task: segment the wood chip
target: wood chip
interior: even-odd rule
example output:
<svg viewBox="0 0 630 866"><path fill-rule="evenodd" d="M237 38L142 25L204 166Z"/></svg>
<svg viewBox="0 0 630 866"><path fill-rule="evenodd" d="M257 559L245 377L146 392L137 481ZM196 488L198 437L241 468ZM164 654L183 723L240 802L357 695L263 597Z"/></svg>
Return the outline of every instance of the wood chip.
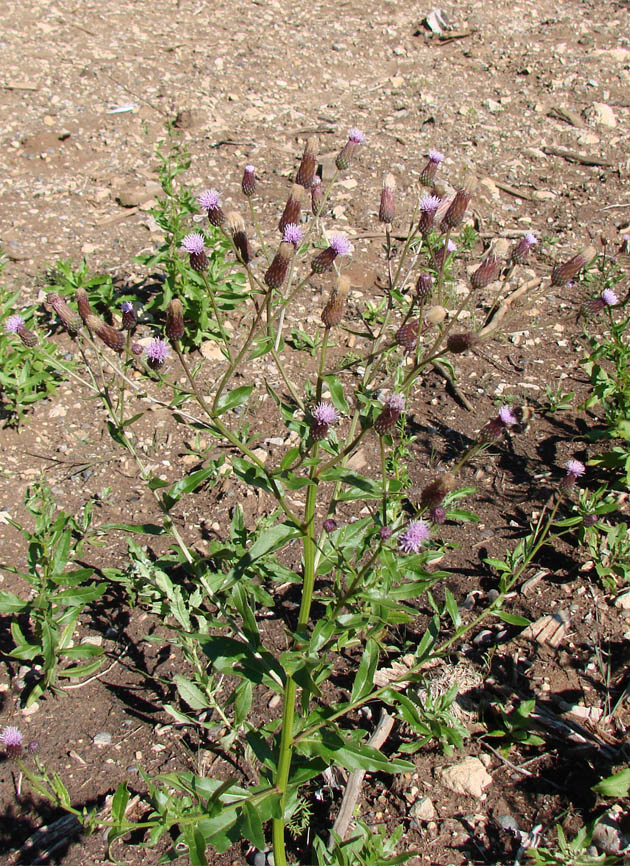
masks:
<svg viewBox="0 0 630 866"><path fill-rule="evenodd" d="M561 610L551 614L545 615L529 625L520 635L522 637L535 640L540 645L546 644L554 648L558 647L566 634L570 620L569 613L565 610Z"/></svg>
<svg viewBox="0 0 630 866"><path fill-rule="evenodd" d="M577 128L584 128L585 125L582 119L578 114L567 108L560 106L552 106L547 113L547 115L559 119Z"/></svg>

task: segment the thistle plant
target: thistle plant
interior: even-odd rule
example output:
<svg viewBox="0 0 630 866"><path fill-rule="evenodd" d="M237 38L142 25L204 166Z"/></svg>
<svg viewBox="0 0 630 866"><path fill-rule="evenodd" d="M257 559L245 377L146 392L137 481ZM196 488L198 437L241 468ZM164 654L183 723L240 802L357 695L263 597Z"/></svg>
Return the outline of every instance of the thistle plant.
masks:
<svg viewBox="0 0 630 866"><path fill-rule="evenodd" d="M447 519L457 519L458 478L463 466L497 443L517 418L504 406L493 419L479 418L479 435L445 472L427 480L417 503L408 495L408 473L395 470L397 444L416 400L418 379L435 365L452 368L457 355L476 353L495 328L491 319L478 334L463 328L461 312L479 307L485 289L492 289L492 304L510 291L535 241L528 235L505 260L489 249L472 273L469 292L454 305L451 287L470 241L462 229L475 185L467 180L448 200L436 192L444 158L434 149L408 202L391 173L385 176L378 215L384 232L383 294L374 310L357 308L346 266L354 252L352 240L326 218L339 175L359 167L366 136L353 128L338 154L332 178L321 181L316 171L317 141L309 139L278 221L260 222L260 190L253 165L244 166L240 188L246 212L223 212L223 191L211 186L196 197L202 220L191 226L194 195L174 192L172 170L164 168L166 199L160 206L167 237L158 257L169 277L164 297L165 329L139 335L134 303L123 309L123 330L105 320L112 310L86 310L84 301L49 298L49 305L72 339L83 373L61 369L99 401L111 438L132 457L162 516L159 531L172 543L162 567L142 566L149 582L142 592L121 574L112 577L169 617L170 639L180 647L191 671L176 683L184 709L170 707L210 739L256 763L258 779L243 787L236 778L207 779L183 771L145 780L152 812L138 827L149 830L152 844L167 831L175 834L174 854L184 846L192 863L206 863L206 846L222 851L242 837L261 850L270 842L277 866L293 861L285 830L302 813L309 784L331 764L393 774L414 767L395 753L386 756L365 742L368 731L349 719L367 703L387 707L426 743L434 728L422 715L429 711L411 697L432 661L443 660L487 615L505 616L503 602L552 531L558 503L538 526L531 545L502 569L499 594L484 612L465 623L449 590L440 605L430 592L445 576L431 565L446 552ZM230 454L226 466L237 483L261 490L266 516L248 532L237 509L230 527L205 556L194 549L173 513L181 499L216 481L219 449ZM210 434L216 446L206 466L171 483L154 476L135 443L133 428L147 400L169 408L178 419ZM283 325L299 300L312 309L315 286L325 293L317 326L305 348L315 351L312 368L298 375L287 361ZM410 661L383 686L374 684L379 665L396 657L390 632L417 619L417 599L426 598L434 611L420 640L403 647ZM274 608L273 585L292 584L298 589L299 608L283 617L283 651L270 645L260 617ZM288 434L278 460L264 460L254 442L263 421L273 412ZM275 692L281 698L279 715L257 725L249 718L255 689ZM256 361L263 358L276 370L282 387L265 382L266 412L249 409L259 392ZM221 359L211 371L187 351L202 334L217 345ZM332 690L336 659L342 650L356 662L347 694ZM588 259L580 255L552 272L553 286L576 275ZM134 828L118 807L109 842ZM375 461L364 473L355 467L362 447L371 448ZM225 283L212 271L217 249L223 250ZM215 714L220 734L207 721L196 722L193 711ZM329 863L320 839L307 855ZM403 243L394 243L393 226L410 225ZM52 360L49 338L30 348ZM213 691L224 676L228 696L219 702ZM359 345L346 355L342 347L350 333ZM188 579L177 584L167 575L179 568ZM148 532L145 523L122 526L128 532ZM129 795L123 782L116 795L119 805ZM435 730L448 741L443 719ZM239 311L238 329L231 324L232 310ZM138 550L129 553L138 568Z"/></svg>

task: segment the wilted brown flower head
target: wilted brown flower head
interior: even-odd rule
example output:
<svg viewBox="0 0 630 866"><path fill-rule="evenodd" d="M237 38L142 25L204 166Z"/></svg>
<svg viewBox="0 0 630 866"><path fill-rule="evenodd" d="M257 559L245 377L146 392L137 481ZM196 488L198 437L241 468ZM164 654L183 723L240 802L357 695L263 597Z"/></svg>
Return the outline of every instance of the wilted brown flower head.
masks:
<svg viewBox="0 0 630 866"><path fill-rule="evenodd" d="M177 298L173 298L170 302L167 308L165 330L166 334L170 340L179 340L185 335L185 329L183 317L183 306L181 300Z"/></svg>
<svg viewBox="0 0 630 866"><path fill-rule="evenodd" d="M455 478L451 473L445 472L435 477L427 486L422 489L420 497L420 505L424 508L434 508L442 504L444 497L455 487Z"/></svg>
<svg viewBox="0 0 630 866"><path fill-rule="evenodd" d="M346 300L351 284L350 279L344 275L340 275L338 279L336 288L332 290L330 297L322 312L321 317L322 321L327 328L335 327L339 324L343 316Z"/></svg>
<svg viewBox="0 0 630 866"><path fill-rule="evenodd" d="M123 332L119 331L101 320L95 315L88 317L85 323L89 330L97 335L109 348L118 353L123 351L125 344L125 336Z"/></svg>
<svg viewBox="0 0 630 866"><path fill-rule="evenodd" d="M54 311L57 315L63 326L70 334L76 335L81 327L82 321L78 313L68 305L64 299L56 292L52 292L47 295L46 302Z"/></svg>
<svg viewBox="0 0 630 866"><path fill-rule="evenodd" d="M280 288L286 278L289 264L294 253L294 246L291 242L283 241L280 245L276 254L265 274L264 280L268 287L274 289Z"/></svg>
<svg viewBox="0 0 630 866"><path fill-rule="evenodd" d="M245 230L245 223L239 212L233 211L227 214L226 221L226 229L231 235L237 252L240 259L244 264L248 264L252 259L252 251Z"/></svg>
<svg viewBox="0 0 630 866"><path fill-rule="evenodd" d="M295 183L300 185L307 190L311 189L316 168L316 154L317 140L314 136L307 140L301 162L295 177Z"/></svg>
<svg viewBox="0 0 630 866"><path fill-rule="evenodd" d="M395 197L396 181L393 174L387 173L384 178L381 196L379 212L379 221L383 223L389 224L393 223L395 216Z"/></svg>
<svg viewBox="0 0 630 866"><path fill-rule="evenodd" d="M557 264L553 269L551 275L551 285L557 287L565 285L575 278L593 256L595 252L594 248L589 248L561 264Z"/></svg>
<svg viewBox="0 0 630 866"><path fill-rule="evenodd" d="M442 306L436 305L427 309L425 316L425 320L428 324L433 325L440 324L446 317L446 309Z"/></svg>
<svg viewBox="0 0 630 866"><path fill-rule="evenodd" d="M294 184L286 204L278 225L279 230L282 234L288 224L299 224L300 218L301 205L304 194L304 188L299 184Z"/></svg>
<svg viewBox="0 0 630 866"><path fill-rule="evenodd" d="M473 288L478 289L484 288L494 281L498 274L499 270L499 264L497 258L493 253L489 253L479 267L475 270L471 276L471 283Z"/></svg>

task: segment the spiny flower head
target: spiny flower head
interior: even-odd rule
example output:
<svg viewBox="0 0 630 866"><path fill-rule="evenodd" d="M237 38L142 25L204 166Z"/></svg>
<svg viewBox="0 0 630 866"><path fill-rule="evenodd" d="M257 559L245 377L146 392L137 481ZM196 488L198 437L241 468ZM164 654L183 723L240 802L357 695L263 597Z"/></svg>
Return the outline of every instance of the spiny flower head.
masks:
<svg viewBox="0 0 630 866"><path fill-rule="evenodd" d="M156 369L162 366L170 353L170 346L166 340L159 338L153 338L145 348L144 351L147 358L147 362L152 369Z"/></svg>
<svg viewBox="0 0 630 866"><path fill-rule="evenodd" d="M529 232L528 232L524 235L524 239L526 243L530 246L534 245L538 243L538 239L537 238L533 233Z"/></svg>
<svg viewBox="0 0 630 866"><path fill-rule="evenodd" d="M220 206L220 194L215 188L209 188L198 195L198 202L200 207L205 210L214 210Z"/></svg>
<svg viewBox="0 0 630 866"><path fill-rule="evenodd" d="M295 223L290 223L285 226L283 234L283 241L291 243L297 248L303 240L303 230Z"/></svg>
<svg viewBox="0 0 630 866"><path fill-rule="evenodd" d="M121 305L121 310L123 314L133 312L133 303L129 301L124 301Z"/></svg>
<svg viewBox="0 0 630 866"><path fill-rule="evenodd" d="M337 522L332 518L328 518L322 523L323 528L327 533L331 533L335 531L338 527Z"/></svg>
<svg viewBox="0 0 630 866"><path fill-rule="evenodd" d="M517 423L517 418L508 406L502 406L499 410L498 417L504 426L509 426L513 425Z"/></svg>
<svg viewBox="0 0 630 866"><path fill-rule="evenodd" d="M25 326L25 322L22 316L18 314L13 314L6 319L5 326L5 333L18 333L20 329Z"/></svg>
<svg viewBox="0 0 630 866"><path fill-rule="evenodd" d="M243 194L249 198L254 194L256 189L255 168L252 164L245 165L241 186Z"/></svg>
<svg viewBox="0 0 630 866"><path fill-rule="evenodd" d="M10 756L17 756L23 751L23 735L17 727L13 726L4 727L0 736L0 740L6 752Z"/></svg>
<svg viewBox="0 0 630 866"><path fill-rule="evenodd" d="M205 241L203 235L200 233L188 233L183 239L181 245L182 250L191 254L199 255L204 252L205 246Z"/></svg>
<svg viewBox="0 0 630 866"><path fill-rule="evenodd" d="M406 553L418 553L421 546L430 536L430 530L428 524L422 520L418 520L410 522L405 530L399 537L399 546L400 550Z"/></svg>
<svg viewBox="0 0 630 866"><path fill-rule="evenodd" d="M330 236L329 244L337 256L342 256L349 255L353 250L353 246L345 234L341 233L335 233Z"/></svg>
<svg viewBox="0 0 630 866"><path fill-rule="evenodd" d="M421 212L425 213L429 212L434 213L438 208L441 202L441 200L438 196L434 195L424 195L420 201L419 205Z"/></svg>
<svg viewBox="0 0 630 866"><path fill-rule="evenodd" d="M430 149L428 152L428 157L430 161L437 164L441 163L444 159L444 155L440 152L434 149Z"/></svg>
<svg viewBox="0 0 630 866"><path fill-rule="evenodd" d="M405 401L404 397L400 394L390 394L385 398L384 402L384 406L389 409L400 413L404 410L405 406Z"/></svg>
<svg viewBox="0 0 630 866"><path fill-rule="evenodd" d="M605 305L610 306L614 306L619 303L619 299L616 293L611 289L606 289L601 293L601 298Z"/></svg>
<svg viewBox="0 0 630 866"><path fill-rule="evenodd" d="M523 263L527 258L532 246L538 243L536 236L532 232L527 232L513 249L512 254L512 260L517 263Z"/></svg>
<svg viewBox="0 0 630 866"><path fill-rule="evenodd" d="M314 407L312 414L315 421L319 424L323 424L330 426L338 420L338 413L332 404L325 402L320 402Z"/></svg>
<svg viewBox="0 0 630 866"><path fill-rule="evenodd" d="M565 466L568 476L572 476L576 479L584 474L586 470L584 464L580 461L576 459L570 459L566 462Z"/></svg>
<svg viewBox="0 0 630 866"><path fill-rule="evenodd" d="M366 139L365 134L358 128L354 127L349 130L348 135L348 140L355 144L360 144L365 143Z"/></svg>

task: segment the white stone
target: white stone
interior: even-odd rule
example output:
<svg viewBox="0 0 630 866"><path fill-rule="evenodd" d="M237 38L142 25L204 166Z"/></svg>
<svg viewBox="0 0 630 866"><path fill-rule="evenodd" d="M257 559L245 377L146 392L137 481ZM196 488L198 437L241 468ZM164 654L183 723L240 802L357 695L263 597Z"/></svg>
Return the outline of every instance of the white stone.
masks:
<svg viewBox="0 0 630 866"><path fill-rule="evenodd" d="M630 610L630 590L629 590L619 595L615 601L615 607L625 610Z"/></svg>
<svg viewBox="0 0 630 866"><path fill-rule="evenodd" d="M442 775L442 781L445 786L455 793L479 798L483 796L485 789L491 785L493 779L488 773L480 759L476 757L468 757L459 763L443 770Z"/></svg>
<svg viewBox="0 0 630 866"><path fill-rule="evenodd" d="M409 812L410 816L418 820L430 821L434 819L437 814L433 803L431 799L427 797L422 797L414 803Z"/></svg>
<svg viewBox="0 0 630 866"><path fill-rule="evenodd" d="M617 128L617 118L612 108L607 103L593 103L592 110L592 115L594 123L609 128Z"/></svg>

